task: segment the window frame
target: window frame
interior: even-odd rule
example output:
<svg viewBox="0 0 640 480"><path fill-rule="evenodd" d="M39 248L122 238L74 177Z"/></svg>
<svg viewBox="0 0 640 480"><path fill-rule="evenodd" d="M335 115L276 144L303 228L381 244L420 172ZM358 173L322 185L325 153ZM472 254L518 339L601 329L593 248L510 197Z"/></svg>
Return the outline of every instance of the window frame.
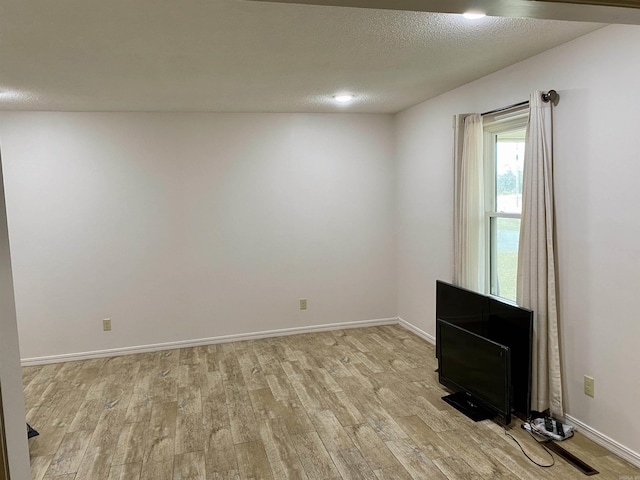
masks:
<svg viewBox="0 0 640 480"><path fill-rule="evenodd" d="M483 159L484 174L485 178L484 185L484 202L485 218L484 222L485 248L485 293L509 301L516 300L498 296L497 291L497 242L496 231L491 227L496 218L515 219L521 219L521 213L512 213L498 212L496 206L497 202L496 187L496 137L500 134L518 130L526 129L528 118L529 109L527 105L507 113L503 112L483 119L484 136L483 141L484 146Z"/></svg>

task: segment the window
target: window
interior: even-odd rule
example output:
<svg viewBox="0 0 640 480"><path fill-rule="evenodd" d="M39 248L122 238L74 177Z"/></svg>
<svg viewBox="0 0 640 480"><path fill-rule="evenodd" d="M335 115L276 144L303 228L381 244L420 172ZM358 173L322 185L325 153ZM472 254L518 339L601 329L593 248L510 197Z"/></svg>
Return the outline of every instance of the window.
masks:
<svg viewBox="0 0 640 480"><path fill-rule="evenodd" d="M517 263L522 203L522 184L526 126L527 118L526 111L520 111L491 118L485 118L483 123L484 133L485 206L486 262L486 282L488 293L515 301L517 280Z"/></svg>

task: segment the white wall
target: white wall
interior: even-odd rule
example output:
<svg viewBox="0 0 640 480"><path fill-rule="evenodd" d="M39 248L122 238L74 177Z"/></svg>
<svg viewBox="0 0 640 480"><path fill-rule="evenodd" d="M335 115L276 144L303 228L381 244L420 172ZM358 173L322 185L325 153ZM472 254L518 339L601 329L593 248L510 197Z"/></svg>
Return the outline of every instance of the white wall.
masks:
<svg viewBox="0 0 640 480"><path fill-rule="evenodd" d="M2 173L2 167L0 164L0 384L2 388L2 404L4 412L4 423L8 460L10 471L10 477L14 479L26 479L31 477L30 473L25 420L24 415L24 402L18 345L18 338L10 253L5 210L5 200Z"/></svg>
<svg viewBox="0 0 640 480"><path fill-rule="evenodd" d="M554 113L556 202L560 293L560 315L567 412L572 416L636 452L640 452L640 421L636 414L640 391L640 312L638 301L640 289L640 187L640 166L637 143L640 112L640 26L610 26L409 109L397 117L398 261L398 309L400 317L433 335L435 326L435 279L451 280L452 267L452 115L456 113L482 112L528 99L530 91L555 89L561 94L560 102ZM595 399L583 395L583 377L586 373L595 377Z"/></svg>
<svg viewBox="0 0 640 480"><path fill-rule="evenodd" d="M4 157L9 225L22 358L29 358L321 324L396 317L394 216L393 117L388 115L201 114L15 113L0 113L0 135ZM102 318L112 318L112 333L102 332ZM308 311L300 312L298 299L308 298Z"/></svg>

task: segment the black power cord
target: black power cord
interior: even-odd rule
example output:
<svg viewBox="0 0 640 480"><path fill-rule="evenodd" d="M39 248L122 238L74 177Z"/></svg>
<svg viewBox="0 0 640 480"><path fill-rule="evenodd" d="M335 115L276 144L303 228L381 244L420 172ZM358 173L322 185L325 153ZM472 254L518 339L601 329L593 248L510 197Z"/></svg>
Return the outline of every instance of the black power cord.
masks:
<svg viewBox="0 0 640 480"><path fill-rule="evenodd" d="M527 454L518 440L513 436L507 432L506 427L503 426L504 431L506 436L510 437L518 446L527 459L539 467L545 468L549 468L555 465L555 458L551 452L547 448L543 442L539 441L535 438L531 432L531 430L527 430L529 434L534 440L537 443L542 446L544 450L548 453L552 460L551 464L546 465L538 463ZM530 422L527 422L530 428L532 428ZM524 423L521 427L524 428Z"/></svg>

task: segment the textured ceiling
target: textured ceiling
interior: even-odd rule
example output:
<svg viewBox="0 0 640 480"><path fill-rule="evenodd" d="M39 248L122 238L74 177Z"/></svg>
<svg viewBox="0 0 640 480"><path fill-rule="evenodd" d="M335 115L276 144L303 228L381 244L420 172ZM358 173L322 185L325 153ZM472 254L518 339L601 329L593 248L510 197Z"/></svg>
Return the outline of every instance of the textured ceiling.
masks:
<svg viewBox="0 0 640 480"><path fill-rule="evenodd" d="M253 2L241 0L112 0L105 2L94 0L0 0L0 110L134 111L303 112L396 112L601 27L597 24L544 20L489 17L474 22L449 14ZM333 104L330 97L337 92L353 92L357 97L351 105L339 107Z"/></svg>

